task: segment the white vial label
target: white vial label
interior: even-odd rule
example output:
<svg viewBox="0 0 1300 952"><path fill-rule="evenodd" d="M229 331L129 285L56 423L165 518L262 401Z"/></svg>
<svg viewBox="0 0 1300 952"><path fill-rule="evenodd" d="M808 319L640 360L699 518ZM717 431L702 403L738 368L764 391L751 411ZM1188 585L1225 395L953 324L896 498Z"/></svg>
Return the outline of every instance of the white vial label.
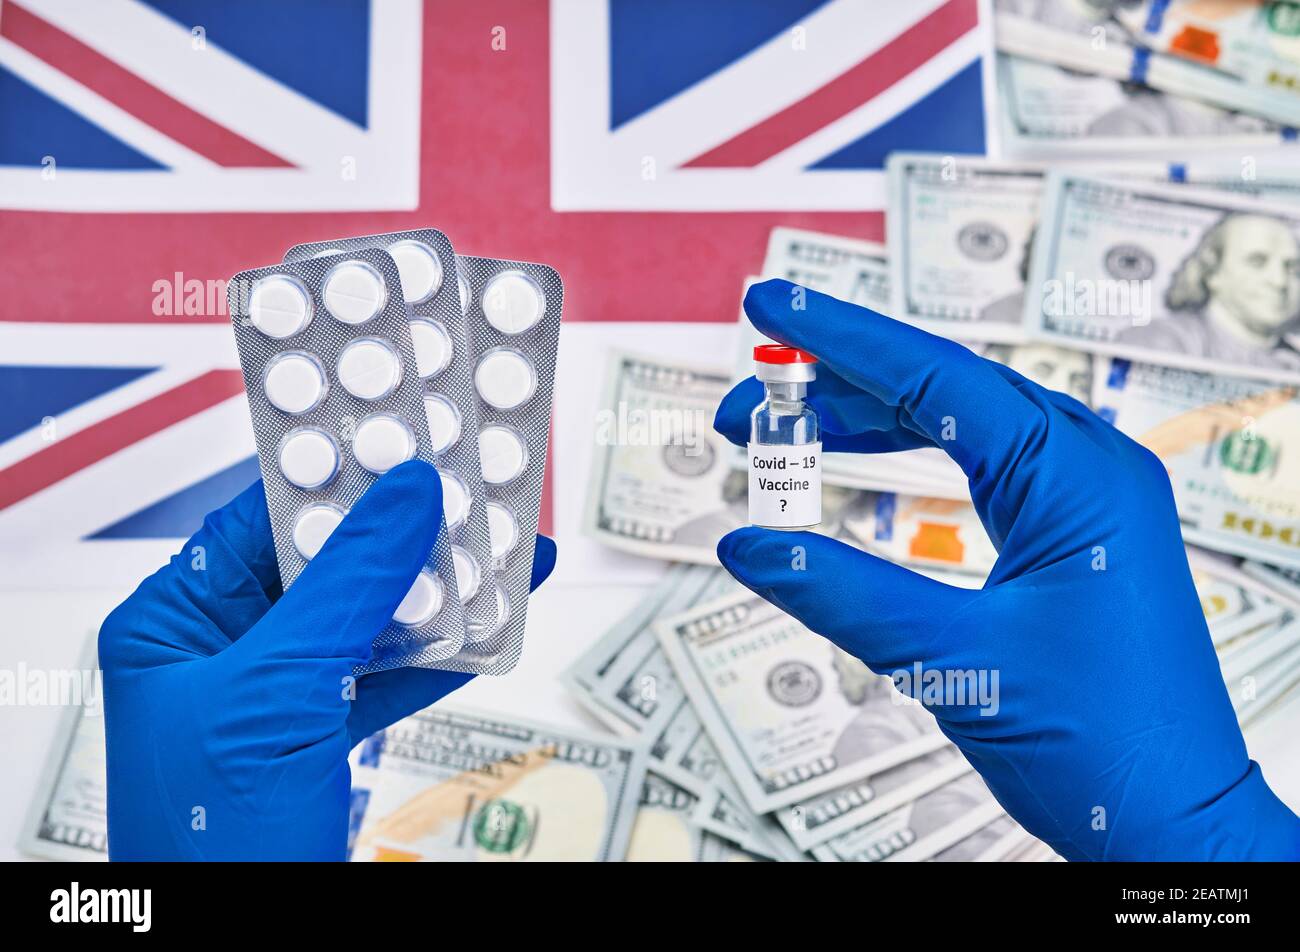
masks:
<svg viewBox="0 0 1300 952"><path fill-rule="evenodd" d="M322 296L326 307L335 318L344 323L354 325L364 323L379 314L385 304L387 295L383 278L373 267L361 261L349 261L336 266L325 279Z"/></svg>
<svg viewBox="0 0 1300 952"><path fill-rule="evenodd" d="M457 442L461 435L461 419L459 409L447 397L437 394L425 394L424 402L431 439L431 452L436 455L443 453Z"/></svg>
<svg viewBox="0 0 1300 952"><path fill-rule="evenodd" d="M446 524L449 530L456 528L464 521L467 515L470 501L468 488L460 477L452 473L440 472L442 487L443 505Z"/></svg>
<svg viewBox="0 0 1300 952"><path fill-rule="evenodd" d="M496 485L505 483L521 474L527 464L527 452L521 436L513 429L503 425L493 424L481 428L479 437L482 476L485 482Z"/></svg>
<svg viewBox="0 0 1300 952"><path fill-rule="evenodd" d="M450 336L442 324L428 320L414 320L409 323L418 374L421 378L428 378L436 375L446 368L451 360L453 348Z"/></svg>
<svg viewBox="0 0 1300 952"><path fill-rule="evenodd" d="M404 421L391 414L374 414L362 420L354 431L352 445L353 455L364 468L375 474L382 474L414 456L416 446L414 436Z"/></svg>
<svg viewBox="0 0 1300 952"><path fill-rule="evenodd" d="M427 570L421 570L410 589L398 606L392 617L395 623L408 627L416 627L426 624L440 611L443 601L443 587L440 579Z"/></svg>
<svg viewBox="0 0 1300 952"><path fill-rule="evenodd" d="M308 507L299 514L294 524L292 537L295 547L305 560L311 560L317 555L329 537L341 522L346 513L339 507L326 503L318 503Z"/></svg>
<svg viewBox="0 0 1300 952"><path fill-rule="evenodd" d="M491 500L486 503L488 519L492 558L498 563L513 550L519 539L519 530L518 523L512 511L503 503L495 500Z"/></svg>
<svg viewBox="0 0 1300 952"><path fill-rule="evenodd" d="M422 242L414 240L404 240L391 245L387 250L394 260L397 266L405 300L409 303L419 303L427 300L435 294L443 283L443 270L441 262L432 248Z"/></svg>
<svg viewBox="0 0 1300 952"><path fill-rule="evenodd" d="M285 352L272 359L266 367L263 384L268 401L279 410L293 414L303 413L315 407L323 397L326 389L326 378L320 365L314 357L301 352Z"/></svg>
<svg viewBox="0 0 1300 952"><path fill-rule="evenodd" d="M332 438L322 431L312 428L303 428L292 432L285 437L279 452L279 465L287 480L302 489L314 489L325 485L337 472L339 461L338 449Z"/></svg>
<svg viewBox="0 0 1300 952"><path fill-rule="evenodd" d="M339 358L337 368L339 380L345 390L357 398L367 400L379 400L391 393L400 381L401 373L401 362L395 350L385 341L375 338L362 338L350 342L343 350Z"/></svg>
<svg viewBox="0 0 1300 952"><path fill-rule="evenodd" d="M503 334L512 335L523 333L535 325L541 318L545 309L545 301L541 290L533 280L521 272L505 272L496 276L485 286L482 296L482 305L485 317L492 326Z"/></svg>
<svg viewBox="0 0 1300 952"><path fill-rule="evenodd" d="M524 354L509 348L495 348L485 353L480 359L475 370L474 380L476 389L485 402L498 410L509 410L520 406L529 400L537 388L537 378L531 363Z"/></svg>
<svg viewBox="0 0 1300 952"><path fill-rule="evenodd" d="M748 488L749 519L752 525L774 528L804 528L821 523L821 442L799 445L767 445L750 442L748 446L749 467Z"/></svg>
<svg viewBox="0 0 1300 952"><path fill-rule="evenodd" d="M476 595L480 585L481 575L478 564L467 550L460 546L452 545L451 550L458 591L462 603L467 603Z"/></svg>
<svg viewBox="0 0 1300 952"><path fill-rule="evenodd" d="M257 280L249 295L249 318L254 327L267 336L278 339L290 337L303 329L310 323L312 311L311 300L303 286L296 279L283 275L273 275Z"/></svg>

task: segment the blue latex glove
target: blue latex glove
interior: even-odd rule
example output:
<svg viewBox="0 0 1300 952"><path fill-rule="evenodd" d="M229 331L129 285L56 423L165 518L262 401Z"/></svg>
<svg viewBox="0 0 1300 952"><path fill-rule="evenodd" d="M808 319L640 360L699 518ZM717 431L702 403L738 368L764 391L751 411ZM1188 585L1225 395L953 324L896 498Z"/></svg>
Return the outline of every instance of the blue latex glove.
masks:
<svg viewBox="0 0 1300 952"><path fill-rule="evenodd" d="M113 860L344 859L349 811L349 750L363 738L440 699L471 679L465 674L410 667L361 676L348 697L352 669L368 659L373 638L386 625L435 543L442 511L441 482L433 466L413 460L384 475L357 503L287 593L282 594L267 509L260 481L206 519L202 528L168 564L148 579L106 619L98 648L105 681L109 848ZM535 589L554 567L556 549L550 538L538 537L531 582Z"/></svg>
<svg viewBox="0 0 1300 952"><path fill-rule="evenodd" d="M943 448L965 471L976 509L1000 555L982 591L952 588L818 534L743 528L724 537L717 548L721 561L739 581L884 675L923 669L998 671L1001 707L989 717L975 704L941 703L929 709L1012 816L1068 859L1300 858L1300 820L1275 797L1245 750L1190 575L1168 478L1160 460L1073 399L1041 387L953 342L784 281L767 281L749 289L744 309L756 328L776 340L810 351L822 361L808 398L820 413L825 450L874 453L926 445ZM762 400L762 386L751 377L728 394L717 413L716 429L740 446L748 440L750 411ZM806 550L806 570L792 569L792 546Z"/></svg>

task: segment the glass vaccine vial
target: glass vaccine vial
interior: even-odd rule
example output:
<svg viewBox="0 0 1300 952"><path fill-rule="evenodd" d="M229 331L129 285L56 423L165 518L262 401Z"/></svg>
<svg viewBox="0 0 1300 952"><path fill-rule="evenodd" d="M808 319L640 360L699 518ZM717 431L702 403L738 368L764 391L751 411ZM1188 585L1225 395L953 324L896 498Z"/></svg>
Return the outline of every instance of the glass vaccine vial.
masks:
<svg viewBox="0 0 1300 952"><path fill-rule="evenodd" d="M750 440L748 444L748 501L750 522L757 526L781 529L807 529L821 523L821 445L818 419L814 410L805 403L808 383L815 379L817 359L810 354L784 345L761 345L754 348L755 375L765 386L765 400L752 412Z"/></svg>

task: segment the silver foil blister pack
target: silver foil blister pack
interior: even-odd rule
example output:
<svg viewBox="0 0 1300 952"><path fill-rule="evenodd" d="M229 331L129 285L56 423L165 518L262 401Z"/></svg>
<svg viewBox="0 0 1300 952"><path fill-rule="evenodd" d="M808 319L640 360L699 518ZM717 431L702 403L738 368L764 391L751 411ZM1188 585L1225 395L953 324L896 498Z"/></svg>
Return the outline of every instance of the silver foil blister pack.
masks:
<svg viewBox="0 0 1300 952"><path fill-rule="evenodd" d="M478 405L471 377L473 368L453 249L446 235L432 228L421 229L298 244L285 253L285 261L301 261L333 253L350 253L364 249L384 249L393 259L399 272L430 435L429 447L442 480L447 530L469 637L489 635L497 627L498 607L504 600L496 585L478 445Z"/></svg>
<svg viewBox="0 0 1300 952"><path fill-rule="evenodd" d="M287 590L350 508L383 473L406 459L417 458L436 465L422 403L422 393L398 269L392 257L382 250L360 249L353 252L243 271L231 280L228 301L248 398L282 582ZM418 577L389 624L374 639L372 659L357 669L358 674L405 666L431 666L456 654L465 640L466 630L449 539L444 526Z"/></svg>
<svg viewBox="0 0 1300 952"><path fill-rule="evenodd" d="M489 634L470 633L461 652L438 667L480 674L502 674L514 667L522 650L549 435L559 332L563 306L563 283L554 268L536 263L458 255L457 262L473 360L472 380L478 403L480 456L497 579L503 598L497 629Z"/></svg>

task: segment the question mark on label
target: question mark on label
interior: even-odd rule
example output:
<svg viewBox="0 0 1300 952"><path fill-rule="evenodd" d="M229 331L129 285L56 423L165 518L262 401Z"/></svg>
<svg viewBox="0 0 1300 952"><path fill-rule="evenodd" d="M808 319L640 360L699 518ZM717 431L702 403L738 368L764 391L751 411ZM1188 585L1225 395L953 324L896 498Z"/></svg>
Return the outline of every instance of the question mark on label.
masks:
<svg viewBox="0 0 1300 952"><path fill-rule="evenodd" d="M784 513L786 509L787 505L787 500L783 498L780 500L781 512Z"/></svg>

